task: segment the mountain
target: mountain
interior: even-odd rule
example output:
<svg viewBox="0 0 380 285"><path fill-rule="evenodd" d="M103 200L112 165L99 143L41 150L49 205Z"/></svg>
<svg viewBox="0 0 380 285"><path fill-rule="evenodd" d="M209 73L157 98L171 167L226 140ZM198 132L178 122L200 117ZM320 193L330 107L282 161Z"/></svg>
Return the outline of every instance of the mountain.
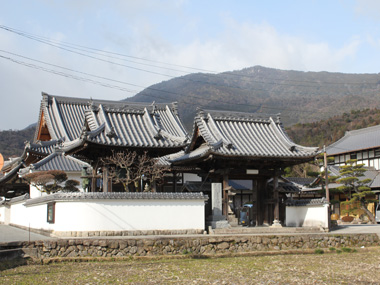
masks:
<svg viewBox="0 0 380 285"><path fill-rule="evenodd" d="M191 132L196 108L268 113L273 114L281 113L281 117L289 135L296 143L307 146L318 146L327 145L343 136L345 131L380 124L380 74L348 74L340 73L288 71L256 66L240 70L215 74L197 73L176 78L153 85L134 96L124 100L134 102L178 102L179 113L187 129ZM0 152L7 158L21 155L24 147L24 142L33 138L34 125L20 131L0 131Z"/></svg>
<svg viewBox="0 0 380 285"><path fill-rule="evenodd" d="M35 124L21 130L12 130L0 131L0 152L4 157L5 161L11 157L16 157L21 155L24 149L25 141L32 141L34 135L35 129Z"/></svg>
<svg viewBox="0 0 380 285"><path fill-rule="evenodd" d="M305 146L317 146L321 147L324 145L328 146L329 145L343 137L346 131L350 131L373 126L380 125L380 109L366 109L364 110L354 110L348 113L330 118L329 119L316 122L308 123L303 124L299 123L286 128L286 132L291 139L298 144Z"/></svg>
<svg viewBox="0 0 380 285"><path fill-rule="evenodd" d="M348 74L340 73L288 71L257 66L240 70L215 74L197 73L176 78L153 85L149 87L132 97L124 100L135 102L170 102L177 101L179 106L179 112L187 128L191 130L194 115L197 107L208 109L215 109L250 112L257 112L273 114L281 113L281 117L285 126L300 123L314 122L347 112L353 109L380 108L380 74Z"/></svg>

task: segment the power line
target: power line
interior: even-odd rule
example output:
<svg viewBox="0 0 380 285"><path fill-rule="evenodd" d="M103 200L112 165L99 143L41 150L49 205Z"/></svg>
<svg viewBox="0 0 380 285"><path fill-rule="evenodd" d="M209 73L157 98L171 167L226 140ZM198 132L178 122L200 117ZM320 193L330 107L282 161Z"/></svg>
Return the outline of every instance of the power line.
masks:
<svg viewBox="0 0 380 285"><path fill-rule="evenodd" d="M95 80L84 77L74 75L48 68L38 65L19 60L13 58L0 55L0 58L2 58L17 64L49 73L76 80L90 83L98 85L109 88L115 89L126 92L132 93L139 92L135 90L128 89L124 87L117 85L110 84ZM6 53L39 63L68 71L77 73L88 76L121 84L124 84L136 87L145 88L139 85L117 80L95 75L89 73L83 72L60 66L33 59L13 53L2 50L0 52ZM297 112L308 112L303 110L295 110L265 106L261 104L259 105L245 104L241 104L213 99L192 95L185 96L186 97L196 99L228 105L231 105L244 107L248 106L249 107L282 111ZM183 94L158 89L150 87L144 89L180 96L185 99L185 97ZM158 99L167 100L167 98L163 97L153 94L140 94L143 96L150 97ZM187 105L199 106L199 104L188 102Z"/></svg>
<svg viewBox="0 0 380 285"><path fill-rule="evenodd" d="M111 56L109 55L114 55L140 60L142 61L156 63L171 66L185 68L191 70L200 71L204 72L217 73L214 71L197 68L180 65L161 62L122 54L103 50L70 43L63 42L54 40L44 37L36 35L31 34L23 31L0 25L1 30L2 29L16 34L45 44L60 48L60 46L77 50L103 56L106 55L108 57L125 61L137 64L153 67L174 71L189 74L189 71L180 70L167 67L137 62L118 57Z"/></svg>
<svg viewBox="0 0 380 285"><path fill-rule="evenodd" d="M117 89L119 90L133 93L134 91L119 86L113 85L108 84L86 78L68 74L63 72L61 72L54 70L45 68L34 64L28 63L11 58L0 55L0 58L2 58L21 65L40 70L50 73L69 78L81 81L87 82L106 87Z"/></svg>
<svg viewBox="0 0 380 285"><path fill-rule="evenodd" d="M113 62L92 56L77 52L50 42L48 42L52 40L45 40L46 38L34 36L5 26L0 26L0 28L37 41L78 54L84 56L102 61L107 63L116 64L122 66L156 74L175 78L169 75L133 67ZM71 72L78 72L78 73L104 80L111 81L118 83L130 85L135 87L144 88L147 90L156 91L168 94L183 96L184 95L174 92L166 91L155 88L150 87L146 88L145 87L130 83L115 80L78 71L49 64L52 66L65 69ZM207 99L206 98L193 95L187 97L189 97L207 101L212 102L216 102L222 104L226 104L240 106L247 106L264 109L268 109L284 111L295 112L308 112L303 110L297 110L284 108L268 107L261 105L240 104L229 102L224 102L219 100ZM246 89L239 86L235 86L227 85L217 84L210 82L188 79L181 76L179 79L205 84L233 89L239 89L245 91L269 91L262 88L254 88ZM140 93L141 96L145 96L166 100L168 99L166 98L155 95ZM294 86L290 84L268 82L263 82L262 83L279 85L283 85ZM30 65L24 64L13 60L13 62L25 65L31 67ZM34 60L34 61L41 63L47 64L49 63ZM52 71L52 73L59 75L58 72ZM116 89L123 90L127 88L118 89L118 87L113 87ZM128 93L129 92L137 92L129 89ZM80 46L86 49L92 49L86 47ZM42 69L35 66L32 68ZM312 87L314 86L302 85L308 87ZM87 52L86 50L80 49L82 51ZM101 85L103 84L96 83L95 84ZM31 58L23 57L32 60ZM108 53L108 52L101 51L101 52ZM89 79L85 81L90 82ZM223 73L226 74L232 74L230 73ZM293 81L296 82L302 82L300 81ZM188 105L194 105L193 103ZM245 77L245 75L240 75ZM71 78L71 76L66 76ZM296 85L299 87L301 85ZM47 70L43 70L47 72ZM111 88L111 86L107 86Z"/></svg>
<svg viewBox="0 0 380 285"><path fill-rule="evenodd" d="M100 56L99 52L105 54L111 54L145 61L158 63L173 66L212 73L216 75L216 71L202 69L167 63L152 60L111 52L76 44L60 42L49 39L45 37L38 36L2 25L0 25L0 28L7 31L57 48L83 56L109 63L137 70L171 78L176 78L176 76L161 73L118 63L85 54L81 53L86 51ZM347 85L360 85L364 84L369 85L378 85L377 81L372 83L364 82L325 82L305 80L287 80L287 82L320 84ZM285 83L254 80L252 82L283 86L311 87L314 88L315 86L297 84L297 85ZM165 69L183 73L187 73L186 71L162 67L154 65L135 62L136 61L130 61L116 57L110 57L112 58L126 61L137 64L141 64L147 66ZM253 76L245 74L234 73L228 72L224 72L223 75L234 76L239 77L254 78ZM211 82L195 81L188 78L180 77L178 78L182 80L188 80L194 82L202 82L200 83L215 85ZM239 87L227 85L223 85L221 86L232 88L239 88ZM76 49L82 52L77 52L70 49Z"/></svg>

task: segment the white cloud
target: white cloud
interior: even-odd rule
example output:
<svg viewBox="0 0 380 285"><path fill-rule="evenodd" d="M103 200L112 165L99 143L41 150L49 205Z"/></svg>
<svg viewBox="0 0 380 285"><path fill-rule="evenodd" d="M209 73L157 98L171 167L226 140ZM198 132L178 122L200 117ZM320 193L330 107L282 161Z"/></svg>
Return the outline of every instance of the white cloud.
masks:
<svg viewBox="0 0 380 285"><path fill-rule="evenodd" d="M114 5L115 13L124 16L116 22L124 26L110 28L106 26L96 32L96 44L84 42L89 38L84 38L80 45L98 47L141 58L219 72L239 69L256 65L283 69L323 71L345 71L341 68L347 60L355 56L361 44L360 38L352 38L339 48L332 48L328 42L313 42L288 34L282 34L273 26L267 23L259 23L242 22L225 16L218 33L210 34L208 38L194 37L180 43L158 28L155 22L148 17L157 13L181 15L184 2L179 3L179 6L153 4L149 1L115 1ZM0 79L1 97L7 99L7 106L0 114L0 129L22 128L37 120L38 109L42 91L63 96L103 98L114 100L121 100L134 94L123 92L66 78L21 66L0 59ZM1 32L0 41L4 50L16 51L21 54L69 68L147 87L157 82L171 79L153 72L178 76L183 74L168 70L180 68L166 65L168 69L161 69L150 66L138 65L124 61L123 64L151 72L144 72L129 68L100 62L40 44L25 45L26 40ZM185 15L178 23L180 31L189 31L189 35L204 27L200 27L196 16ZM75 1L69 1L66 9L76 9L80 15L74 25L82 22L85 14L96 9L94 2L87 2L86 9ZM42 30L41 34L56 40L74 42L71 34L46 26L46 30ZM110 84L120 85L139 92L140 88L110 82ZM157 65L161 64L147 61L140 61L146 64ZM34 32L30 29L24 28L30 32ZM45 26L41 23L38 28ZM139 60L128 58L132 61Z"/></svg>
<svg viewBox="0 0 380 285"><path fill-rule="evenodd" d="M379 21L380 19L379 14L380 16L380 1L376 0L355 0L355 10L356 14L362 16L366 17L370 17L372 20Z"/></svg>
<svg viewBox="0 0 380 285"><path fill-rule="evenodd" d="M182 65L193 66L209 70L222 71L234 70L251 66L258 65L282 69L291 69L308 71L312 70L317 71L341 71L342 63L350 57L354 56L360 44L360 40L356 38L351 39L349 42L338 49L331 48L327 42L308 42L300 38L288 35L279 34L274 27L267 24L258 25L242 24L231 21L224 33L219 37L211 38L203 42L197 39L185 46L177 46L173 48L156 49L151 45L151 56L154 58L162 58L168 62L174 62Z"/></svg>

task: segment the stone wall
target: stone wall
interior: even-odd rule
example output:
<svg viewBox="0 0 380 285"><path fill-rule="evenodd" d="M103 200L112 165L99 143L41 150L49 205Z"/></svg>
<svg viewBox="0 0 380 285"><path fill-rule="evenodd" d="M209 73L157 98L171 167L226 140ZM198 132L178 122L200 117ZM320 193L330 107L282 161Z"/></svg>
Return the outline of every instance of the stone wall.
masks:
<svg viewBox="0 0 380 285"><path fill-rule="evenodd" d="M363 234L341 235L321 234L299 235L294 236L276 235L270 236L266 235L258 236L234 236L212 237L208 236L192 237L175 237L136 238L114 239L63 239L44 241L24 242L4 243L0 245L0 250L15 248L23 248L35 251L35 257L43 259L58 257L69 257L73 258L82 257L114 257L137 256L179 255L188 254L201 255L230 254L263 251L277 251L307 249L324 248L334 247L337 248L343 247L380 246L380 239L378 235L374 234Z"/></svg>

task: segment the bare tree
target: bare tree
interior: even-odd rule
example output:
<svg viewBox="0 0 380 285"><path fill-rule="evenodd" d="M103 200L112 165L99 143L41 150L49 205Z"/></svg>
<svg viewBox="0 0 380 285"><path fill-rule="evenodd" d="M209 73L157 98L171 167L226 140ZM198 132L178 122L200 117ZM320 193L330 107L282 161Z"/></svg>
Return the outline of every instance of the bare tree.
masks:
<svg viewBox="0 0 380 285"><path fill-rule="evenodd" d="M147 152L139 156L136 152L127 152L129 151L117 152L113 151L111 156L106 157L101 159L102 163L107 167L109 172L109 176L117 183L121 183L123 186L125 191L129 192L131 185L134 185L135 189L139 188L140 181L143 177L151 183L151 184L158 180L162 179L166 169L157 165L157 159L152 158L147 155ZM141 188L140 191L144 191Z"/></svg>

